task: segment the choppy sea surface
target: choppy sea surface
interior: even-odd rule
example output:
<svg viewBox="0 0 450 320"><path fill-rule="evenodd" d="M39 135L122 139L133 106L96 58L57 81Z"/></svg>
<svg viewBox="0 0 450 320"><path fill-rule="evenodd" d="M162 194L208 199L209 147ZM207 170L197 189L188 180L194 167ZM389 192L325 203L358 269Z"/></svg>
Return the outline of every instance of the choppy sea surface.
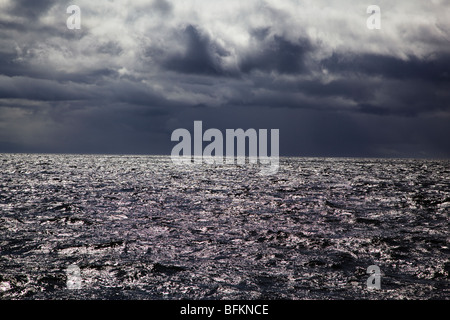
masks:
<svg viewBox="0 0 450 320"><path fill-rule="evenodd" d="M449 299L449 271L450 160L317 158L280 158L280 172L271 176L261 176L256 165L175 165L166 156L0 154L0 299ZM379 290L367 288L367 267L377 264L381 271L381 286ZM68 287L69 269L72 264L79 269L81 290Z"/></svg>

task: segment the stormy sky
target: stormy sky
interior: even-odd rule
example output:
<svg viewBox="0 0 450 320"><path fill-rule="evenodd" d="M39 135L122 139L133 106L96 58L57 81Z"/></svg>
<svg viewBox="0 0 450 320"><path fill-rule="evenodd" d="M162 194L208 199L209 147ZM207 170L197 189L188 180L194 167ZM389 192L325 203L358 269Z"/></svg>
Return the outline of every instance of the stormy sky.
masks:
<svg viewBox="0 0 450 320"><path fill-rule="evenodd" d="M389 157L450 157L450 1L381 1L233 0L222 1L194 0L175 1L163 0L98 0L57 1L49 0L0 0L0 152L103 153L134 154L169 154L175 143L170 140L172 130L186 128L192 132L194 120L202 120L204 129L280 129L280 155L292 156ZM381 30L371 30L366 27L367 7L376 3L381 9ZM68 30L66 8L73 3L81 8L81 29Z"/></svg>

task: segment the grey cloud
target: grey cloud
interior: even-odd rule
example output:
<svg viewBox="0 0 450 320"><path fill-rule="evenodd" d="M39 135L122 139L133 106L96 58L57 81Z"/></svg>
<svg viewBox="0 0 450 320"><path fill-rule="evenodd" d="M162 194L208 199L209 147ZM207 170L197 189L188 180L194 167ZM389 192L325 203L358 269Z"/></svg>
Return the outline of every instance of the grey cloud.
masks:
<svg viewBox="0 0 450 320"><path fill-rule="evenodd" d="M173 54L164 61L164 66L169 70L185 73L215 75L219 75L225 72L221 66L220 58L229 55L226 50L203 34L200 31L196 26L188 25L181 34L181 39L185 44L185 52L180 54Z"/></svg>
<svg viewBox="0 0 450 320"><path fill-rule="evenodd" d="M253 71L270 72L275 71L282 74L292 74L305 73L309 72L306 60L308 54L312 54L314 50L313 46L308 38L301 38L296 42L292 42L279 35L275 35L269 36L270 28L263 28L251 30L251 33L256 42L255 48L247 52L240 52L238 58L238 67L239 71L227 69L223 66L222 59L230 55L229 51L201 32L201 28L190 25L184 29L181 40L185 43L185 52L178 54L172 54L168 53L169 57L164 61L164 66L169 70L176 71L182 73L213 75L222 75L235 76L240 72L245 74ZM152 52L158 52L154 48Z"/></svg>
<svg viewBox="0 0 450 320"><path fill-rule="evenodd" d="M205 120L205 126L220 128L280 128L281 154L321 156L450 155L448 120L450 116L450 95L449 91L450 57L431 27L414 37L410 31L407 38L430 46L428 58L413 53L405 60L379 49L389 42L380 35L376 51L345 43L337 49L335 43L328 43L307 30L300 20L290 19L289 9L271 10L271 4L247 6L248 19L236 20L219 11L214 20L201 10L202 2L196 2L199 10L190 10L176 2L157 0L144 5L132 6L124 14L121 2L106 2L90 7L84 2L83 13L89 22L77 31L65 29L65 3L46 1L16 1L5 14L12 18L0 20L0 151L100 152L131 153L170 153L170 132L179 127L190 128L194 120ZM110 35L107 16L96 19L94 14L103 12L102 7L112 11L114 23L123 23ZM49 24L40 19L46 12L61 12L61 24ZM330 11L339 19L348 15L337 7ZM342 39L347 40L354 35L343 28ZM327 24L323 24L324 32L337 35ZM13 22L13 17L22 17L25 23ZM237 23L237 27L230 26L230 34L225 23ZM196 15L184 16L195 11Z"/></svg>
<svg viewBox="0 0 450 320"><path fill-rule="evenodd" d="M380 116L383 116L392 115L393 112L387 107L385 107L368 103L359 103L357 107L357 111L363 113Z"/></svg>
<svg viewBox="0 0 450 320"><path fill-rule="evenodd" d="M330 97L339 97L356 101L367 101L374 98L377 84L378 85L377 81L373 81L372 79L368 79L364 82L359 79L351 78L341 78L325 83L315 80L299 81L296 87L298 90L312 96L321 97L327 96Z"/></svg>
<svg viewBox="0 0 450 320"><path fill-rule="evenodd" d="M61 83L70 82L74 84L93 84L101 82L105 78L117 78L118 74L116 70L106 68L87 70L83 70L76 72L69 72L62 70L57 71L39 66L33 66L26 62L20 62L14 61L15 56L9 55L10 60L5 59L5 63L0 66L0 75L11 77L11 86L13 83L15 77L22 77L36 80L37 87L39 84L39 80L48 80L55 81L53 86L58 87ZM0 59L5 56L0 54Z"/></svg>
<svg viewBox="0 0 450 320"><path fill-rule="evenodd" d="M259 41L264 41L269 34L271 28L269 27L259 27L261 28L256 28L249 31L250 35Z"/></svg>
<svg viewBox="0 0 450 320"><path fill-rule="evenodd" d="M35 20L42 14L46 12L55 4L55 0L14 0L12 9L10 7L10 13L17 16L24 17L31 20Z"/></svg>
<svg viewBox="0 0 450 320"><path fill-rule="evenodd" d="M127 103L128 104L152 107L172 107L179 106L181 103L170 101L160 94L155 92L144 85L127 80L115 80L108 83L103 87L104 91L101 98L106 101Z"/></svg>
<svg viewBox="0 0 450 320"><path fill-rule="evenodd" d="M13 21L4 21L0 20L0 24L1 32L3 36L7 36L7 30L10 31L14 31L23 32L29 29L26 25Z"/></svg>
<svg viewBox="0 0 450 320"><path fill-rule="evenodd" d="M97 49L98 53L111 55L116 56L121 54L122 52L123 54L123 48L117 42L109 41L108 42L100 44L99 44Z"/></svg>
<svg viewBox="0 0 450 320"><path fill-rule="evenodd" d="M171 13L173 9L173 5L168 1L164 0L155 0L152 5L152 8L158 12L158 13L163 15L167 15Z"/></svg>
<svg viewBox="0 0 450 320"><path fill-rule="evenodd" d="M268 29L262 29L253 33L256 39L261 40L260 44L262 48L258 48L251 53L242 58L240 65L241 72L247 73L256 70L267 72L275 71L279 73L293 74L309 72L308 71L305 60L307 54L312 52L313 48L308 38L300 39L298 43L294 43L279 35L275 35L269 39L267 39Z"/></svg>
<svg viewBox="0 0 450 320"><path fill-rule="evenodd" d="M378 75L386 78L405 79L403 80L416 79L420 79L435 82L450 82L450 55L444 54L426 59L422 59L412 56L405 60L390 56L370 54L347 54L335 53L329 58L322 61L323 66L334 72L343 73L358 73L370 75Z"/></svg>
<svg viewBox="0 0 450 320"><path fill-rule="evenodd" d="M43 101L77 100L93 98L95 96L90 92L86 92L85 88L78 84L67 84L41 79L35 79L24 77L10 77L0 76L0 99L25 99Z"/></svg>

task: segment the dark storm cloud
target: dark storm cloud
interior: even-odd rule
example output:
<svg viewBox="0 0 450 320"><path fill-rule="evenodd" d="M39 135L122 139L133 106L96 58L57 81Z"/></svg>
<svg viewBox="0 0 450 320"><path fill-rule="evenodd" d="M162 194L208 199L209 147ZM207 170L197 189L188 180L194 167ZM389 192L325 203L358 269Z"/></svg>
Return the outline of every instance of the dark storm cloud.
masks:
<svg viewBox="0 0 450 320"><path fill-rule="evenodd" d="M6 30L11 31L18 31L22 32L27 30L28 29L24 24L13 21L4 21L0 20L0 29L3 34L7 33L5 32Z"/></svg>
<svg viewBox="0 0 450 320"><path fill-rule="evenodd" d="M391 115L393 114L392 110L387 107L385 107L368 103L359 103L357 107L357 111L368 114L380 116L384 116Z"/></svg>
<svg viewBox="0 0 450 320"><path fill-rule="evenodd" d="M120 102L132 105L138 105L152 107L168 107L166 108L181 106L185 105L182 103L171 101L162 95L150 89L144 85L131 81L122 79L120 80L112 81L104 86L105 92L100 94L101 99L113 102Z"/></svg>
<svg viewBox="0 0 450 320"><path fill-rule="evenodd" d="M257 43L256 48L247 53L243 53L238 64L239 72L246 74L252 71L273 72L292 74L301 74L309 71L306 65L305 60L306 55L313 52L313 48L308 38L300 39L297 44L290 41L281 36L276 34L269 36L270 28L253 29L251 33ZM214 75L234 75L238 74L232 70L228 70L223 67L222 59L229 56L230 52L212 39L207 36L197 27L190 25L185 28L182 34L181 42L185 44L185 52L173 55L164 61L164 65L167 69L183 73Z"/></svg>
<svg viewBox="0 0 450 320"><path fill-rule="evenodd" d="M117 43L112 41L108 41L108 42L99 45L97 49L97 52L102 54L113 55L111 56L117 55L121 55L119 54L123 53L123 48Z"/></svg>
<svg viewBox="0 0 450 320"><path fill-rule="evenodd" d="M49 8L50 8L55 4L55 0L14 0L12 8L8 11L13 15L21 17L24 17L28 19L35 20L41 16L42 14L47 12Z"/></svg>
<svg viewBox="0 0 450 320"><path fill-rule="evenodd" d="M191 128L194 120L204 120L205 127L228 128L280 128L280 152L287 155L350 156L417 156L450 155L448 122L450 118L450 52L446 49L447 21L441 18L416 28L408 15L398 17L400 27L383 23L381 32L365 30L365 11L344 2L325 6L286 1L171 2L163 0L131 2L114 1L94 2L81 0L77 3L82 9L82 30L67 30L66 25L68 1L22 1L1 2L0 24L0 151L8 151L169 153L171 148L170 133L178 127ZM398 15L416 7L417 12L427 8L432 12L440 11L428 5L396 2Z"/></svg>
<svg viewBox="0 0 450 320"><path fill-rule="evenodd" d="M89 84L96 84L104 78L117 78L117 71L107 68L87 70L81 70L78 72L66 72L63 70L56 71L52 69L39 67L30 65L25 62L19 62L15 60L16 56L12 54L0 54L0 59L4 58L3 64L0 64L0 75L4 75L10 77L11 85L13 84L15 77L24 77L38 80L41 79L55 81ZM22 87L23 93L26 93L26 87ZM56 82L54 86L59 87L60 83Z"/></svg>
<svg viewBox="0 0 450 320"><path fill-rule="evenodd" d="M161 0L155 0L152 5L152 7L158 14L167 15L171 13L172 13L173 7L173 6L169 1Z"/></svg>
<svg viewBox="0 0 450 320"><path fill-rule="evenodd" d="M322 60L322 65L334 72L343 73L365 74L372 76L381 76L385 78L392 78L405 80L416 79L420 79L425 81L438 82L450 82L450 54L442 54L428 58L420 58L412 56L406 60L390 56L370 54L339 54L335 53L329 58Z"/></svg>
<svg viewBox="0 0 450 320"><path fill-rule="evenodd" d="M1 60L0 69L0 74L9 76L22 75L26 74L30 71L25 67L16 61L17 55L16 53L0 53L0 62Z"/></svg>
<svg viewBox="0 0 450 320"><path fill-rule="evenodd" d="M50 80L26 78L27 77L14 77L12 78L0 76L0 99L23 99L43 101L77 100L81 100L93 98L93 95L86 92L80 84L70 84L56 83Z"/></svg>
<svg viewBox="0 0 450 320"><path fill-rule="evenodd" d="M267 72L275 71L279 73L296 74L303 73L308 71L304 60L306 54L312 52L313 49L308 39L303 39L298 43L293 43L279 35L275 35L265 42L268 31L266 28L252 33L256 35L255 39L262 40L262 48L244 57L240 65L241 72L247 73L256 70Z"/></svg>
<svg viewBox="0 0 450 320"><path fill-rule="evenodd" d="M216 43L212 42L208 37L200 32L196 26L188 25L182 33L181 40L185 45L185 52L171 56L164 61L164 65L167 69L183 73L215 75L223 74L224 72L221 66L220 58L228 55L227 51Z"/></svg>
<svg viewBox="0 0 450 320"><path fill-rule="evenodd" d="M297 84L296 89L309 95L319 97L340 97L357 101L366 101L374 98L375 93L374 86L378 85L374 81L368 80L364 82L359 79L349 78L343 78L324 83L317 81L301 81Z"/></svg>

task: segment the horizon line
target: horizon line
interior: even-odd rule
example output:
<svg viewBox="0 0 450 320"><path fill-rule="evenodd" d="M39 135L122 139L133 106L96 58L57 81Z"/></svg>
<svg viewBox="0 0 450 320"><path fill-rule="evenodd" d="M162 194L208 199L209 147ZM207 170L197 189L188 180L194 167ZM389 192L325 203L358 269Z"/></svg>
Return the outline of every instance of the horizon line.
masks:
<svg viewBox="0 0 450 320"><path fill-rule="evenodd" d="M406 156L368 156L370 155L362 156L337 156L303 155L281 155L277 158L299 158L334 159L383 159L416 160L450 160L450 157L436 157L424 156L420 157ZM22 155L55 155L94 156L122 156L161 157L169 157L170 159L171 154L130 153L89 153L67 152L4 152L0 151L0 155L6 155L4 154L15 155L19 154ZM248 155L245 155L245 158L248 158Z"/></svg>

